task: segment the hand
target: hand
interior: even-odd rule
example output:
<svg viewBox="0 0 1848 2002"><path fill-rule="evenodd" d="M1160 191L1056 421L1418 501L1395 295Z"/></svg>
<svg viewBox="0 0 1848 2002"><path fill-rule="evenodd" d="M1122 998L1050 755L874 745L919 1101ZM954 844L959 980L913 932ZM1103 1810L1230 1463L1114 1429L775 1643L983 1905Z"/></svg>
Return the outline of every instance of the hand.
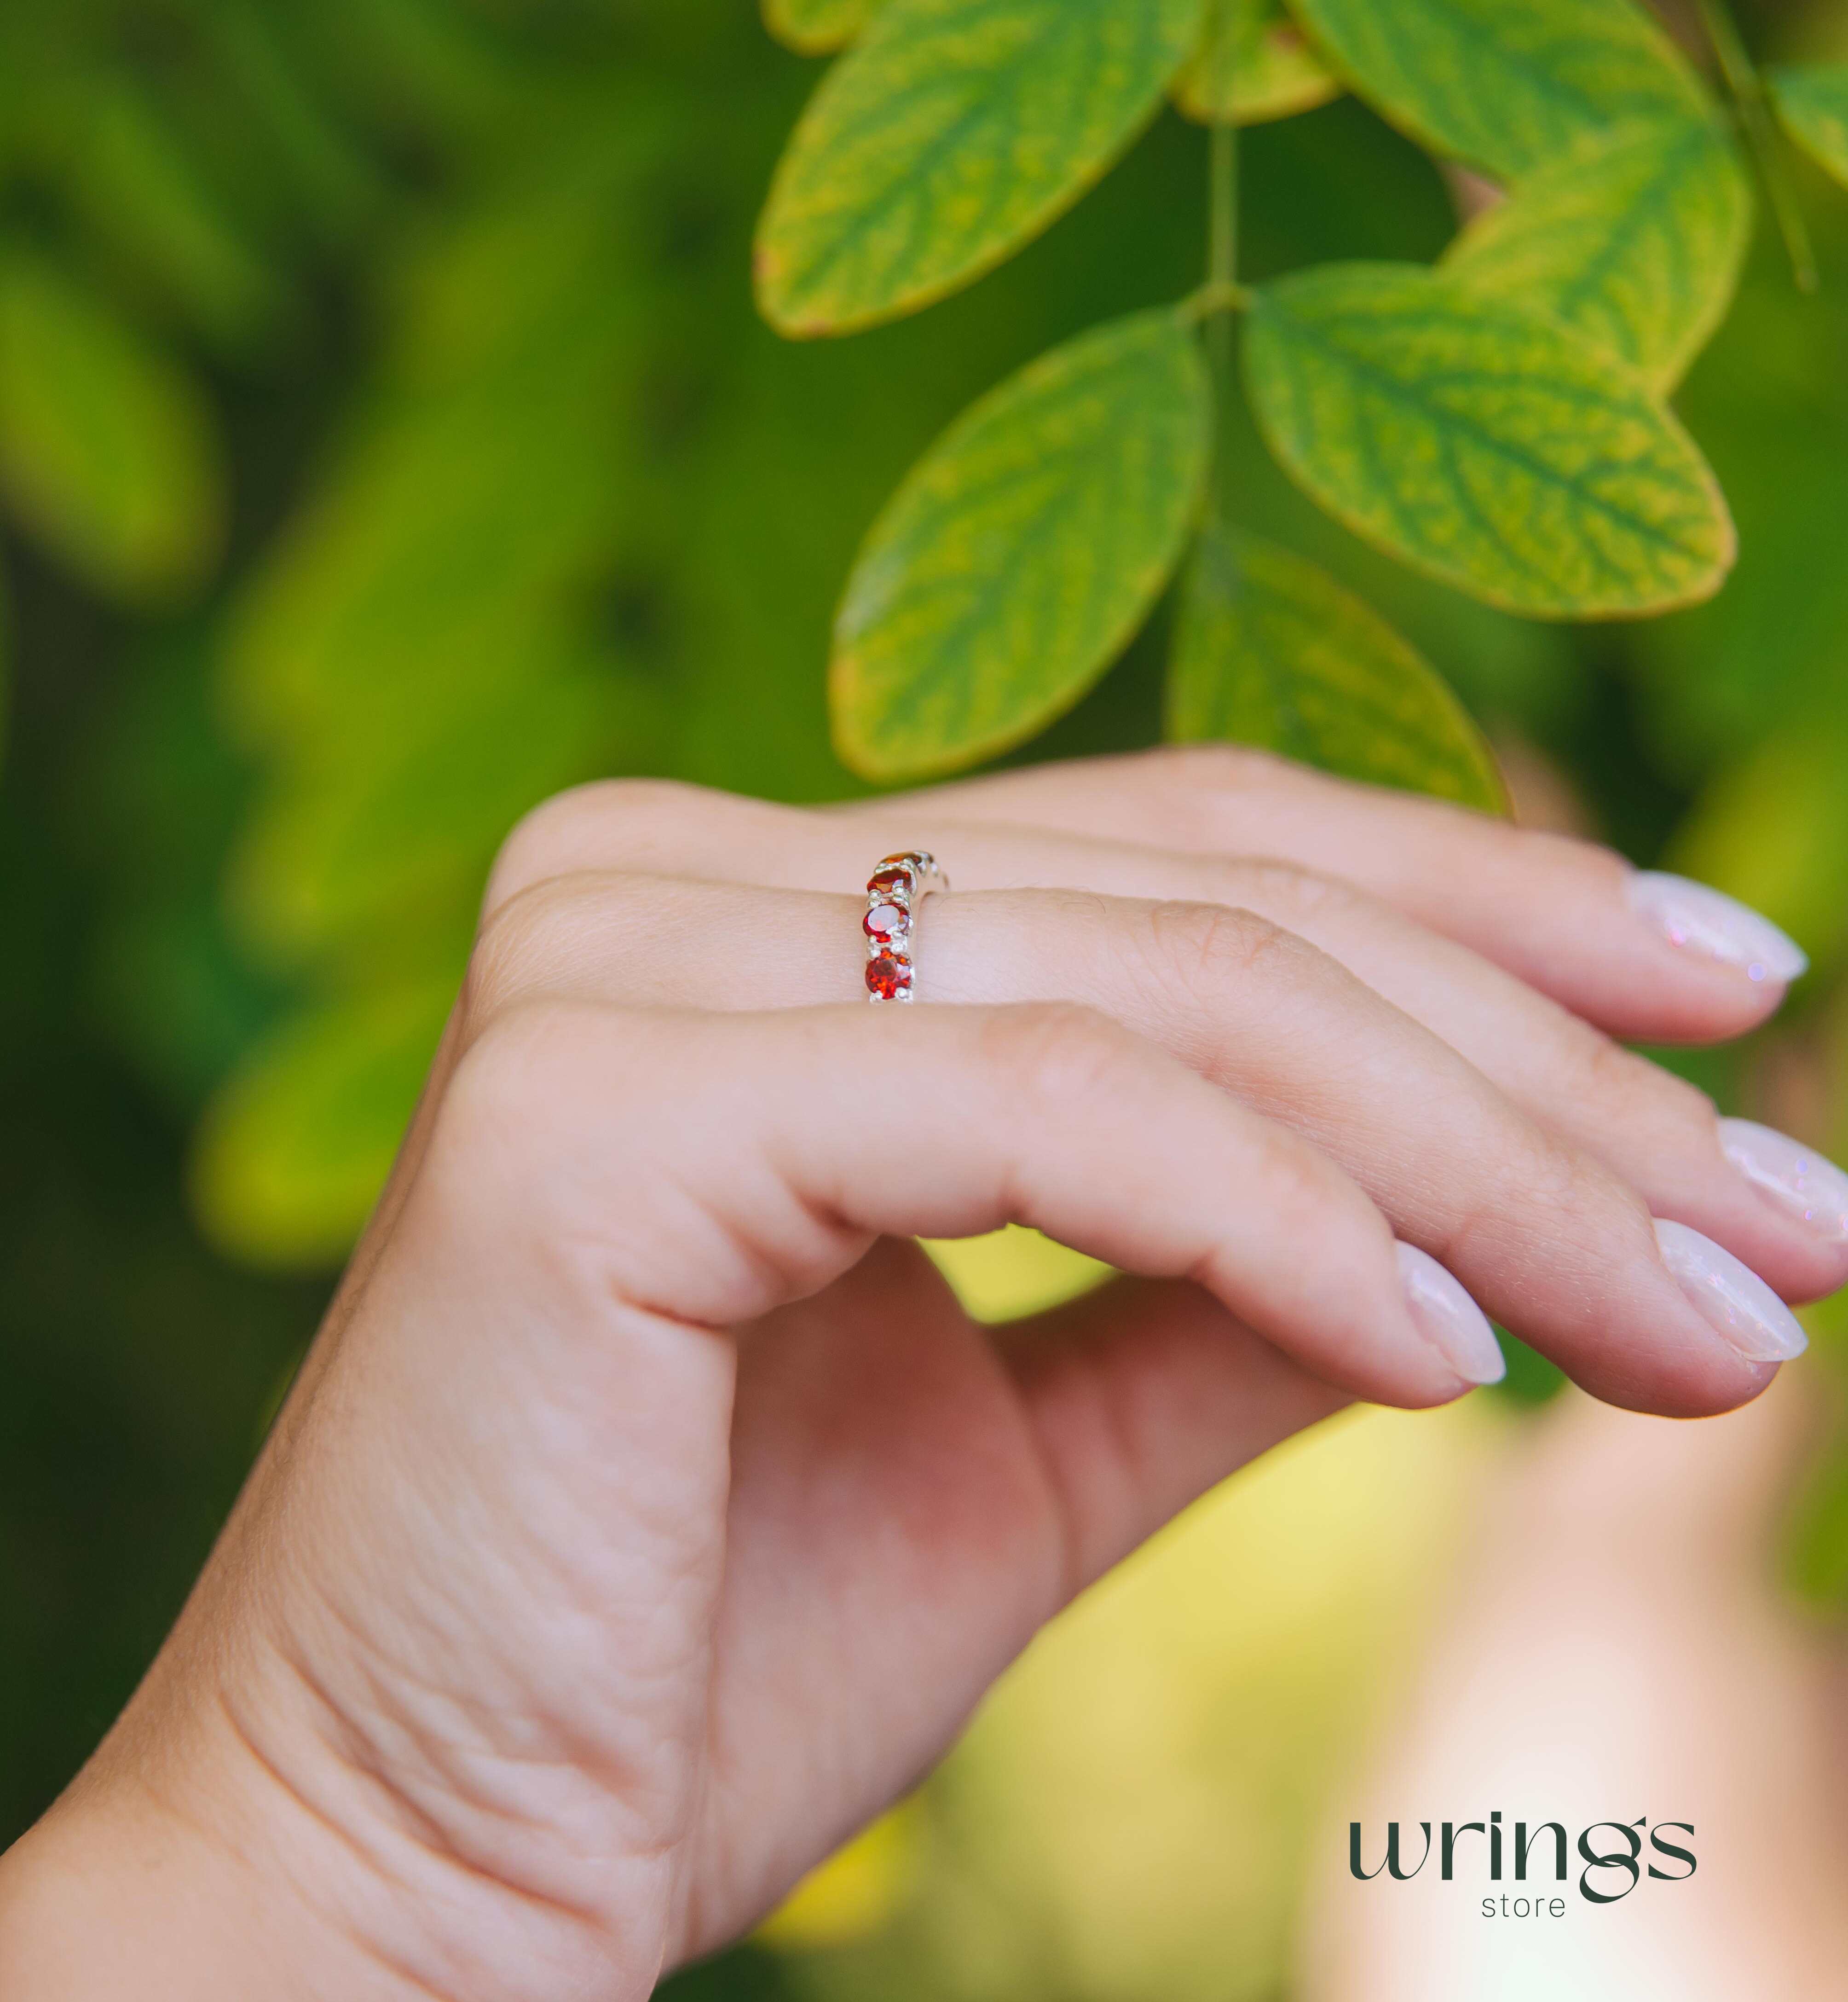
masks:
<svg viewBox="0 0 1848 2002"><path fill-rule="evenodd" d="M733 1937L938 1756L992 1679L1062 1603L1208 1486L1351 1395L1418 1405L1450 1398L1498 1366L1473 1298L1608 1400L1689 1415L1750 1399L1802 1338L1736 1255L1793 1299L1848 1278L1848 1184L1760 1129L1721 1126L1701 1097L1604 1038L1729 1036L1775 1007L1794 950L1750 913L1630 873L1609 854L1230 753L1195 752L1024 773L849 809L801 812L650 784L594 787L545 807L514 835L497 870L471 973L392 1184L203 1581L132 1706L71 1794L0 1871L0 1990L24 2002L107 1994L495 1998L646 1995L659 1972ZM908 1238L982 1231L1026 1222L1135 1276L999 1333L971 1324ZM918 920L919 1006L868 1009L862 994L859 887L881 853L926 845L957 883Z"/></svg>

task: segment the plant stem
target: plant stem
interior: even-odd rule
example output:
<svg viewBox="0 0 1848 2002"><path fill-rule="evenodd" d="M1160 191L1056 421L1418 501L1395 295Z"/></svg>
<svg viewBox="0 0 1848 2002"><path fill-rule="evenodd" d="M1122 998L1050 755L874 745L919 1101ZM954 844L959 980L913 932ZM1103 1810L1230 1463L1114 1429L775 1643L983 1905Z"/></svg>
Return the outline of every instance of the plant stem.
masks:
<svg viewBox="0 0 1848 2002"><path fill-rule="evenodd" d="M1813 250L1794 186L1785 170L1777 131L1763 80L1743 41L1726 0L1696 0L1699 13L1715 54L1780 231L1798 289L1807 293L1818 290L1818 276Z"/></svg>
<svg viewBox="0 0 1848 2002"><path fill-rule="evenodd" d="M1235 126L1222 122L1211 127L1209 169L1211 181L1208 283L1216 288L1229 288L1236 283L1237 219L1237 132Z"/></svg>
<svg viewBox="0 0 1848 2002"><path fill-rule="evenodd" d="M1236 278L1238 180L1237 132L1233 124L1215 123L1210 132L1208 270L1201 299L1208 315L1206 332L1208 359L1213 382L1218 432L1222 437L1224 415L1233 392L1232 307L1242 295ZM1223 452L1215 449L1211 500L1216 520L1225 521L1228 510Z"/></svg>

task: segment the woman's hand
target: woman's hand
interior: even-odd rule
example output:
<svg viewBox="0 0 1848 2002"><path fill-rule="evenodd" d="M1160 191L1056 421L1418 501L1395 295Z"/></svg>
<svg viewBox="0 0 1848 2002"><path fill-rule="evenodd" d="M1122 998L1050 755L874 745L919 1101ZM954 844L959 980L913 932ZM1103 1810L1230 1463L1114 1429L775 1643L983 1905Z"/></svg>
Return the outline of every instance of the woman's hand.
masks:
<svg viewBox="0 0 1848 2002"><path fill-rule="evenodd" d="M0 1870L0 1990L12 1997L641 1997L660 1972L743 1930L810 1865L920 1776L1041 1623L1207 1486L1351 1396L1428 1405L1499 1367L1473 1298L1607 1400L1674 1414L1721 1411L1752 1397L1802 1338L1770 1290L1808 1297L1848 1278L1848 1182L1605 1040L1731 1036L1768 1014L1801 959L1762 919L1588 849L1229 753L1198 752L1025 773L850 809L797 812L660 785L596 786L545 807L514 836L496 873L472 971L393 1183L204 1579L132 1706L71 1794ZM1132 1274L1075 1305L995 1333L973 1325L908 1238L982 1231L1027 1222ZM932 848L958 886L919 917L917 1007L863 1005L859 886L882 853Z"/></svg>

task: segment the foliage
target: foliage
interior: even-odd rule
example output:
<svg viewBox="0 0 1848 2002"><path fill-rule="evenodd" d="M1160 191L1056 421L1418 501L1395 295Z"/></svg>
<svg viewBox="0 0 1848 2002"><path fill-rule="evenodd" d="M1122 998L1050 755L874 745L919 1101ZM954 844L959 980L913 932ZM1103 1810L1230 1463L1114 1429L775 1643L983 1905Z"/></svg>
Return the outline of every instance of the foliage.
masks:
<svg viewBox="0 0 1848 2002"><path fill-rule="evenodd" d="M1215 232L1205 284L1180 309L1198 321L1247 315L1247 391L1280 462L1336 518L1406 561L1487 602L1539 617L1636 616L1711 596L1735 559L1734 532L1716 482L1661 401L1716 327L1735 290L1752 203L1734 141L1693 68L1654 22L1623 0L1419 0L1386 10L1358 0L1299 0L1299 28L1260 0L1086 1L886 0L815 94L778 167L757 240L758 296L772 324L792 335L842 334L938 301L1013 252L1078 196L1143 120L1164 81L1189 114L1215 124ZM831 679L835 741L848 763L879 780L921 777L971 763L1035 733L1083 692L1128 634L1100 618L1019 617L1016 600L1041 588L1023 578L986 621L971 616L1014 542L992 537L989 487L971 480L967 521L958 521L959 429L935 448L870 535L841 607ZM1460 236L1437 275L1415 267L1313 270L1254 290L1237 282L1233 127L1323 103L1340 76L1429 148L1500 179L1508 198ZM1074 507L1056 529L1062 565L1086 573L1088 591L1146 613L1163 580L1111 511ZM1269 706L1201 702L1198 687L1212 672L1248 685L1254 664L1229 651L1215 670L1201 655L1203 631L1236 650L1258 626L1236 619L1191 627L1189 715L1218 713L1271 743ZM1792 129L1825 153L1832 72L1784 77L1778 100ZM902 618L880 635L902 672L867 671L869 606L934 605L928 644L914 648ZM1728 33L1720 47L1743 115L1757 108L1763 88ZM1010 406L1006 392L981 409L984 451L1006 455ZM1416 750L1383 741L1365 764L1376 773L1418 769ZM1034 453L1036 404L1021 403L1016 453ZM1134 426L1140 385L1123 376L1118 430ZM929 534L894 535L929 493ZM1236 512L1238 497L1220 480L1214 518ZM1476 757L1459 712L1453 759ZM1223 421L1201 405L1202 448ZM1391 732L1391 703L1370 724Z"/></svg>
<svg viewBox="0 0 1848 2002"><path fill-rule="evenodd" d="M190 589L215 562L222 533L223 474L207 411L190 380L134 335L93 295L48 261L17 248L0 259L0 480L19 519L47 547L100 589L131 602Z"/></svg>

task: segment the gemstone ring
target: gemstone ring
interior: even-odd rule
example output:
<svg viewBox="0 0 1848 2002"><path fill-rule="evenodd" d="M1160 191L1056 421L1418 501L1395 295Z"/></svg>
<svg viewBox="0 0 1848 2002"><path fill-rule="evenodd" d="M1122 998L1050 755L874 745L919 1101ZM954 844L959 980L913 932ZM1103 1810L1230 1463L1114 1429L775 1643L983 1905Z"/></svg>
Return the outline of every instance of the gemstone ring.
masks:
<svg viewBox="0 0 1848 2002"><path fill-rule="evenodd" d="M875 1004L912 1002L914 997L912 939L915 906L927 895L950 887L933 856L921 851L908 851L886 857L874 871L867 884L868 909L863 923L868 947L865 977L870 1000Z"/></svg>

